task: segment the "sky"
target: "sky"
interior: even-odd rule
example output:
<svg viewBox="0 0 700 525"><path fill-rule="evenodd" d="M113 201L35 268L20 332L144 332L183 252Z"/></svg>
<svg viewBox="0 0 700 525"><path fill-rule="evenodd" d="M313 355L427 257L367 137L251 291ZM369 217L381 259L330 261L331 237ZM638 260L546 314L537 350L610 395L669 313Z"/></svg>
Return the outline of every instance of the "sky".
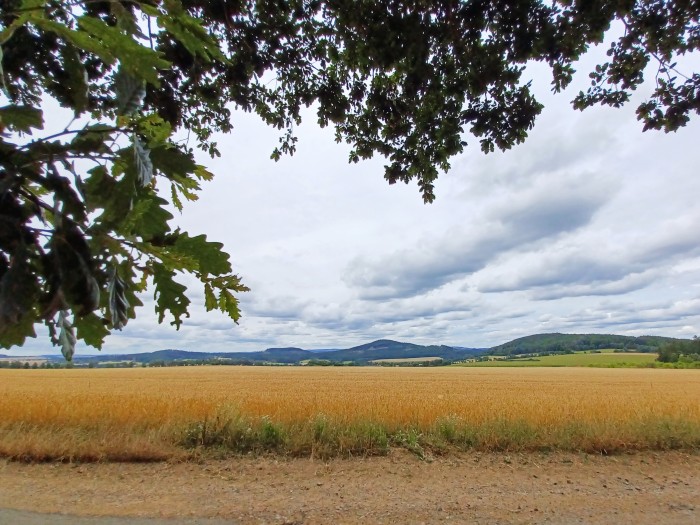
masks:
<svg viewBox="0 0 700 525"><path fill-rule="evenodd" d="M593 108L579 113L569 103L588 82L587 75L602 52L596 49L579 64L574 83L563 94L551 95L547 68L531 65L525 74L545 108L526 142L504 153L481 154L477 138L465 136L469 146L437 180L435 203L424 205L416 184L389 185L383 180L383 158L348 164L348 147L334 142L333 130L317 127L313 108L306 111L304 123L296 130L299 141L297 154L275 162L269 159L280 132L266 127L256 116L234 112L234 132L217 138L223 156L213 160L201 153L198 160L217 176L204 185L199 200L175 215L172 225L223 243L237 272L252 291L240 295L242 316L238 326L222 314L205 312L203 293L194 280L184 276L179 280L190 287L191 316L178 331L166 322L158 325L150 290L135 320L108 338L101 353L143 352L171 348L199 351L254 351L270 347L345 348L384 338L421 344L488 347L531 334L549 332L691 337L700 333L700 118L676 133L644 132L636 119L634 102L621 109ZM41 331L38 338L5 355L58 354ZM83 344L78 346L77 355L95 352ZM634 100L640 101L652 86L646 86Z"/></svg>

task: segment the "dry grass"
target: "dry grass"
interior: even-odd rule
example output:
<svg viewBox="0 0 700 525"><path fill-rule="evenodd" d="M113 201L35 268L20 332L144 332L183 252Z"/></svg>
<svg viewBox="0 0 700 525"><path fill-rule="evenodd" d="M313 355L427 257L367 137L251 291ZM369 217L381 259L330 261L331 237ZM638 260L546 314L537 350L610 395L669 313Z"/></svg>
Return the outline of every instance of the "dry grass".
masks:
<svg viewBox="0 0 700 525"><path fill-rule="evenodd" d="M419 452L454 446L494 450L553 449L609 451L636 449L692 448L700 446L700 374L691 370L601 369L340 368L270 367L183 367L143 369L0 370L0 456L25 459L154 460L185 454L183 446L209 445L234 451L271 450L294 454L337 454L380 453L393 444Z"/></svg>

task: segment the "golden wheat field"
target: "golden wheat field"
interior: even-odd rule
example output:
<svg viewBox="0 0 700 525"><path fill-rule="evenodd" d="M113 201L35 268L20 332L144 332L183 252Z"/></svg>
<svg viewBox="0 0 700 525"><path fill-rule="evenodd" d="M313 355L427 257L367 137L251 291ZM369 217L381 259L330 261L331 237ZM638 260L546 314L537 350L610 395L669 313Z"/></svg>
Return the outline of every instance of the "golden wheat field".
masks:
<svg viewBox="0 0 700 525"><path fill-rule="evenodd" d="M390 446L402 446L418 452L447 450L451 447L497 450L551 449L605 451L700 447L700 373L690 370L551 368L513 369L488 368L222 367L193 367L126 369L0 370L0 456L22 459L100 459L153 460L208 451L340 455L384 453Z"/></svg>

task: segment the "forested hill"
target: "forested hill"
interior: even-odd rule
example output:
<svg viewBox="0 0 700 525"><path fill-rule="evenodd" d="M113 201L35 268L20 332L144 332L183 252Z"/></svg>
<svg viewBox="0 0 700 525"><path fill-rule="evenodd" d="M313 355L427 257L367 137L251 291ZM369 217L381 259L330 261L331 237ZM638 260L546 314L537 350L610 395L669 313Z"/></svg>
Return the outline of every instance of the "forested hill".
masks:
<svg viewBox="0 0 700 525"><path fill-rule="evenodd" d="M346 349L312 351L299 348L271 348L255 352L193 352L182 350L162 350L145 353L116 355L76 356L76 363L134 362L139 363L169 363L191 361L213 361L230 364L262 364L266 363L301 364L311 361L321 361L335 363L367 364L373 361L391 359L409 359L427 357L434 357L449 361L457 361L485 355L506 355L568 352L581 350L612 349L641 352L656 352L660 346L674 338L652 336L634 337L604 334L569 334L551 333L526 336L492 348L473 348L438 345L421 345L384 339Z"/></svg>
<svg viewBox="0 0 700 525"><path fill-rule="evenodd" d="M616 349L641 352L656 352L660 346L667 342L675 340L675 338L655 336L642 336L638 337L604 334L571 334L549 333L528 336L516 339L507 343L491 348L487 353L491 355L509 355L551 352L559 352L602 349Z"/></svg>
<svg viewBox="0 0 700 525"><path fill-rule="evenodd" d="M310 360L319 360L335 362L350 362L361 364L380 359L405 359L425 357L435 357L447 360L459 360L483 354L488 349L480 348L455 348L443 345L426 346L387 340L380 340L347 349L312 351L296 348L270 348L263 351L253 352L206 353L202 352L190 352L182 350L162 350L146 353L114 355L76 356L76 362L110 362L133 361L139 363L167 362L189 360L221 360L241 364L270 363L297 364Z"/></svg>
<svg viewBox="0 0 700 525"><path fill-rule="evenodd" d="M378 340L373 342L343 350L336 350L314 354L314 359L324 359L334 361L347 361L364 362L382 359L404 359L426 357L437 357L447 360L458 360L483 354L486 349L470 348L458 348L442 345L434 345L426 346L389 340Z"/></svg>

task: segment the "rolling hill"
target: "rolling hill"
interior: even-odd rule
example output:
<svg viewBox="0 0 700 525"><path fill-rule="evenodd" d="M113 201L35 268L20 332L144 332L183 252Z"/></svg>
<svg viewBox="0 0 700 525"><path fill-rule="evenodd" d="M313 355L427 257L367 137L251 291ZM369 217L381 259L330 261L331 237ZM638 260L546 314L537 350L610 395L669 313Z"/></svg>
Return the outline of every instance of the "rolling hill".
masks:
<svg viewBox="0 0 700 525"><path fill-rule="evenodd" d="M191 360L211 360L218 359L243 364L266 363L298 364L311 359L335 362L352 362L360 364L379 359L415 358L420 357L437 357L447 360L458 360L483 354L487 349L458 348L442 345L425 346L388 340L379 340L347 349L311 351L293 347L285 348L272 348L256 352L194 352L170 349L144 353L132 354L85 356L75 356L76 363L92 362L97 363L129 361L140 363L152 363L162 361Z"/></svg>
<svg viewBox="0 0 700 525"><path fill-rule="evenodd" d="M614 349L637 352L656 352L661 345L675 339L666 337L652 336L635 337L606 334L572 334L548 333L523 337L492 348L455 347L443 345L421 345L384 339L345 349L325 350L307 350L295 347L274 348L253 352L194 352L172 349L143 353L113 355L75 356L76 364L132 361L138 363L151 363L189 360L194 361L220 360L228 364L259 364L263 363L300 364L311 360L341 363L367 364L372 361L387 359L405 359L435 357L450 361L456 361L484 355L507 356L511 355L572 352L583 350Z"/></svg>
<svg viewBox="0 0 700 525"><path fill-rule="evenodd" d="M605 349L616 349L639 352L656 352L660 346L676 339L667 337L651 336L643 336L637 337L606 334L574 334L546 333L526 336L492 348L487 353L491 355L509 355L528 354L548 352L560 352Z"/></svg>

